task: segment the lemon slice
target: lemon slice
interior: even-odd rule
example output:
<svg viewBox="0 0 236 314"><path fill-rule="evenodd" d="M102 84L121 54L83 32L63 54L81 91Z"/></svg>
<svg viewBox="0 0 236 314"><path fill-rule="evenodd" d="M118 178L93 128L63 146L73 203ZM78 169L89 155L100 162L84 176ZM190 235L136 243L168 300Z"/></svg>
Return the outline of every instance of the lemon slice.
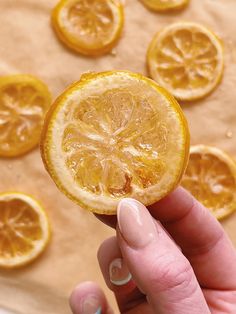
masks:
<svg viewBox="0 0 236 314"><path fill-rule="evenodd" d="M188 156L189 142L189 136L187 124L179 105L171 95L153 81L138 74L122 71L111 71L102 73L86 75L78 82L69 87L56 101L47 115L43 131L41 147L42 155L46 168L59 188L68 196L83 207L97 213L114 214L119 200L125 197L132 197L139 200L148 205L163 197L178 184L185 168Z"/></svg>
<svg viewBox="0 0 236 314"><path fill-rule="evenodd" d="M151 77L161 85L167 89L179 100L195 100L204 97L211 92L219 83L223 73L224 63L223 48L221 42L214 33L202 25L190 22L179 22L168 26L154 36L147 53L147 64Z"/></svg>
<svg viewBox="0 0 236 314"><path fill-rule="evenodd" d="M20 193L5 193L0 195L0 267L5 268L15 268L27 264L35 259L45 248L49 240L50 230L47 217L41 206L34 199L27 195Z"/></svg>
<svg viewBox="0 0 236 314"><path fill-rule="evenodd" d="M52 12L52 23L57 35L62 41L67 46L80 53L86 55L100 55L109 52L117 42L121 34L123 27L124 16L123 11L123 7L119 0L61 0Z"/></svg>
<svg viewBox="0 0 236 314"><path fill-rule="evenodd" d="M38 144L45 113L48 109L51 103L51 96L46 85L36 78L29 75L11 75L11 76L0 77L0 156L5 157L14 157L25 153L34 148Z"/></svg>
<svg viewBox="0 0 236 314"><path fill-rule="evenodd" d="M224 152L218 148L201 145L191 147L190 160L186 172L182 181L182 185L187 189L202 203L206 206L217 219L221 219L229 215L236 210L236 196L235 192L236 188L236 164L234 160Z"/></svg>
<svg viewBox="0 0 236 314"><path fill-rule="evenodd" d="M155 11L164 12L171 10L175 10L180 9L186 6L189 2L189 0L141 0L144 5L148 8Z"/></svg>

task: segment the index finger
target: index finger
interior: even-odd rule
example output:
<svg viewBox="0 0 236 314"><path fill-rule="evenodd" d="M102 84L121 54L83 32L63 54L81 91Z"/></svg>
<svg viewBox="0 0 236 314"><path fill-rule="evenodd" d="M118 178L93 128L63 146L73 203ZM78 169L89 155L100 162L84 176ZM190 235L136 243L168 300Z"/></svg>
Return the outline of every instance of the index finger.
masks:
<svg viewBox="0 0 236 314"><path fill-rule="evenodd" d="M163 199L149 207L149 209L154 218L161 221L163 225L183 251L184 255L188 258L202 287L214 289L236 289L236 252L231 242L219 222L211 215L210 211L201 204L189 193L184 189L180 187Z"/></svg>

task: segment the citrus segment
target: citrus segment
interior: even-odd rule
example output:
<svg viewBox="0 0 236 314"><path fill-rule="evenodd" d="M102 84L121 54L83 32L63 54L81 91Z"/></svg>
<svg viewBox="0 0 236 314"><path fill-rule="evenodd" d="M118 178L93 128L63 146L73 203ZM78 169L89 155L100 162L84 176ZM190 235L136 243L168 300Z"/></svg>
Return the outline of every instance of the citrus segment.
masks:
<svg viewBox="0 0 236 314"><path fill-rule="evenodd" d="M59 37L67 46L80 53L87 55L97 55L106 53L111 50L116 43L120 36L123 28L123 7L119 1L119 0L61 0L52 12L52 23L56 32Z"/></svg>
<svg viewBox="0 0 236 314"><path fill-rule="evenodd" d="M12 268L27 264L37 257L44 249L49 239L49 226L47 217L40 205L32 198L22 193L7 193L3 194L0 194L0 267L7 268Z"/></svg>
<svg viewBox="0 0 236 314"><path fill-rule="evenodd" d="M180 9L186 6L189 2L189 0L141 0L146 7L150 9L155 11L164 12L166 11Z"/></svg>
<svg viewBox="0 0 236 314"><path fill-rule="evenodd" d="M186 165L189 141L188 128L182 112L175 99L153 81L140 75L122 71L111 71L102 73L87 75L79 82L72 85L55 102L46 118L42 138L42 156L47 169L57 185L64 193L83 207L98 213L114 214L119 200L124 197L133 197L147 204L151 204L165 195L178 184Z"/></svg>
<svg viewBox="0 0 236 314"><path fill-rule="evenodd" d="M190 158L188 166L182 181L182 185L187 189L202 203L209 209L216 218L221 219L227 216L236 210L236 197L235 193L236 187L236 164L233 159L219 149L202 145L191 147L190 154Z"/></svg>
<svg viewBox="0 0 236 314"><path fill-rule="evenodd" d="M147 63L151 77L168 90L178 99L183 100L193 100L204 97L212 91L217 85L222 77L224 64L223 49L221 42L210 30L199 24L188 22L179 22L168 26L154 36L147 53Z"/></svg>
<svg viewBox="0 0 236 314"><path fill-rule="evenodd" d="M46 86L40 80L28 75L13 75L0 78L0 156L5 157L17 156L25 153L35 147L38 143L45 113L48 109L51 101L51 96Z"/></svg>

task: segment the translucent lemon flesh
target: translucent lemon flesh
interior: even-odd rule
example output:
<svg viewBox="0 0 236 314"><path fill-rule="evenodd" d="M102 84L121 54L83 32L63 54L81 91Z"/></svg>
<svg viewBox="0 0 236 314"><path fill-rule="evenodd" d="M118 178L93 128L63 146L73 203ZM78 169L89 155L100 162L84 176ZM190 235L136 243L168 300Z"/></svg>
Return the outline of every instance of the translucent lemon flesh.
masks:
<svg viewBox="0 0 236 314"><path fill-rule="evenodd" d="M168 129L174 118L170 116L168 120L162 118L168 113L162 108L157 108L154 103L154 97L151 104L146 97L141 97L137 94L139 86L135 88L123 89L111 89L102 94L97 98L93 95L81 102L79 107L75 106L73 114L70 114L68 121L69 125L65 128L62 141L62 148L65 154L66 159L66 163L72 175L78 184L85 189L97 194L107 194L110 196L118 197L130 194L132 189L131 183L136 185L140 188L145 188L158 183L161 179L167 166L165 161L166 157L170 158L170 152L173 148L166 145L170 140L173 144L178 138L175 133L169 134Z"/></svg>

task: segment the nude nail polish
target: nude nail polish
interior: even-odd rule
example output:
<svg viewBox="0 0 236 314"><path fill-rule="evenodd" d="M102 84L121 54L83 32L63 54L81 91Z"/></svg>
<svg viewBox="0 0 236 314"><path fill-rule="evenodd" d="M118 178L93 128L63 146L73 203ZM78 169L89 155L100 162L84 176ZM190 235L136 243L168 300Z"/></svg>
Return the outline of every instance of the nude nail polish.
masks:
<svg viewBox="0 0 236 314"><path fill-rule="evenodd" d="M82 308L82 314L102 314L102 309L99 301L96 296L87 296L83 303Z"/></svg>
<svg viewBox="0 0 236 314"><path fill-rule="evenodd" d="M151 242L157 240L157 230L152 217L144 205L137 201L133 199L127 199L120 200L117 211L118 222L119 228L123 237L130 246L138 248L143 247L147 245Z"/></svg>
<svg viewBox="0 0 236 314"><path fill-rule="evenodd" d="M132 278L130 273L122 258L116 258L110 263L109 268L109 272L110 280L113 284L117 286L121 286L127 284L131 279Z"/></svg>

